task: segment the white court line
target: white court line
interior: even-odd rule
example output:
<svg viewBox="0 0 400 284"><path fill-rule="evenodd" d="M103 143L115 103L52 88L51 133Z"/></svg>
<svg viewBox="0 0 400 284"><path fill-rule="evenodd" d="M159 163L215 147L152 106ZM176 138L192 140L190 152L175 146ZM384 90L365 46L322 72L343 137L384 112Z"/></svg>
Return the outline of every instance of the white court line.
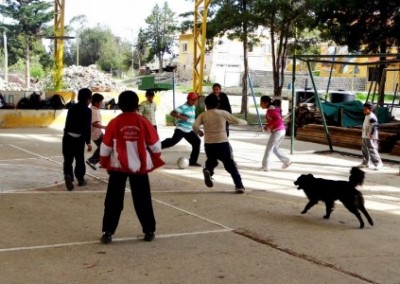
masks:
<svg viewBox="0 0 400 284"><path fill-rule="evenodd" d="M93 244L100 244L99 240L95 241L75 242L68 243L48 245L34 246L23 247L19 247L0 249L0 253L1 253L30 250L36 250L54 248L66 247L75 246L79 246ZM185 233L170 234L156 235L156 238L168 238L197 235L201 235L219 233L230 232L234 230L228 229L224 229L220 230L200 231L195 232ZM132 237L128 238L121 238L113 239L113 242L122 242L134 240L141 239L141 237Z"/></svg>

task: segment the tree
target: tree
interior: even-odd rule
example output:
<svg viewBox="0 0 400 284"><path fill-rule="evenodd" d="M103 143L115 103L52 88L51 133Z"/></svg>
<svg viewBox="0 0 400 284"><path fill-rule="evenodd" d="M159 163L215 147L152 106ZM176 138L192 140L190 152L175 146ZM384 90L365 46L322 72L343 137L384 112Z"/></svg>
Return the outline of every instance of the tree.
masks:
<svg viewBox="0 0 400 284"><path fill-rule="evenodd" d="M75 16L70 20L69 25L64 29L69 33L73 33L75 37L75 41L66 41L65 44L65 54L64 59L68 65L74 64L79 65L79 49L80 35L82 32L87 26L88 21L86 16L84 15L78 15L76 16Z"/></svg>
<svg viewBox="0 0 400 284"><path fill-rule="evenodd" d="M161 10L157 3L153 9L151 15L146 18L146 22L148 26L145 31L146 36L148 40L148 43L152 49L151 53L155 55L159 62L159 72L161 73L163 70L163 60L166 53L172 54L172 47L174 43L174 38L177 25L175 18L175 14L169 7L167 2L163 2L165 3Z"/></svg>
<svg viewBox="0 0 400 284"><path fill-rule="evenodd" d="M243 56L244 70L242 80L242 100L241 111L247 118L248 106L247 100L248 88L249 67L248 64L248 51L249 43L255 38L252 38L252 33L257 28L257 24L254 20L254 8L255 0L215 0L212 5L212 9L214 9L210 15L215 15L208 24L207 37L213 37L219 35L227 34L228 38L233 39L238 39L242 42L243 48Z"/></svg>
<svg viewBox="0 0 400 284"><path fill-rule="evenodd" d="M134 65L137 69L141 67L146 61L147 63L147 57L149 53L149 46L147 42L147 38L145 30L144 31L141 27L138 33L136 43L134 47L134 57L138 58L138 61L136 66L134 62Z"/></svg>
<svg viewBox="0 0 400 284"><path fill-rule="evenodd" d="M80 51L80 64L84 66L88 66L93 64L97 64L103 70L109 71L118 69L119 70L126 70L130 67L125 65L127 57L130 57L130 52L129 43L123 41L114 35L109 28L98 26L94 28L87 28L82 31L80 35L79 47Z"/></svg>
<svg viewBox="0 0 400 284"><path fill-rule="evenodd" d="M39 0L32 0L28 1L20 0L4 0L2 5L0 5L0 12L4 17L8 19L5 24L2 25L2 28L7 30L13 35L10 40L10 45L13 46L16 57L22 57L22 53L25 60L25 73L26 87L30 88L30 58L33 47L40 39L43 34L45 24L52 20L54 16L52 9L52 4L48 2Z"/></svg>
<svg viewBox="0 0 400 284"><path fill-rule="evenodd" d="M350 52L377 53L388 53L392 47L396 47L399 51L400 43L400 2L397 0L360 0L310 0L315 10L315 24L321 29L321 36L325 39L332 39L338 44L348 46ZM384 83L379 88L379 98L378 102L381 106L384 101ZM386 64L381 64L378 79L379 83L384 68ZM386 60L383 56L381 59Z"/></svg>
<svg viewBox="0 0 400 284"><path fill-rule="evenodd" d="M295 46L291 47L290 41L297 38L297 35L303 31L309 26L308 19L310 16L310 11L306 1L304 0L272 0L270 1L257 1L255 10L256 12L255 17L257 18L257 22L269 29L271 42L274 91L274 96L281 96L283 85L284 87L284 71L286 67L286 62L289 50L295 51ZM298 45L301 44L297 41L292 43Z"/></svg>

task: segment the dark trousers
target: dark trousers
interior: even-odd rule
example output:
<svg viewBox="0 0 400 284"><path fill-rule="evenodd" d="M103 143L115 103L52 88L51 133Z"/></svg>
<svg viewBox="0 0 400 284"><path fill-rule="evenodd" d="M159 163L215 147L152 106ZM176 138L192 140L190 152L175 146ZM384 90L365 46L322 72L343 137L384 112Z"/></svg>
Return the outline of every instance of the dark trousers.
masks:
<svg viewBox="0 0 400 284"><path fill-rule="evenodd" d="M210 172L211 176L214 174L214 170L218 164L218 159L222 162L226 171L231 174L233 180L236 187L243 186L241 178L235 162L233 158L232 148L229 142L225 142L221 143L215 143L205 144L205 151L207 158L205 165L205 169Z"/></svg>
<svg viewBox="0 0 400 284"><path fill-rule="evenodd" d="M83 137L74 138L66 133L64 133L62 144L62 151L64 159L63 170L64 176L69 176L74 180L74 174L77 180L82 180L86 172L85 162L84 160L85 142ZM75 169L73 169L73 163L75 159Z"/></svg>
<svg viewBox="0 0 400 284"><path fill-rule="evenodd" d="M173 136L162 141L162 149L171 147L175 145L179 142L184 138L192 147L192 151L190 155L189 162L192 163L197 163L200 151L200 147L201 141L199 137L192 131L188 133L184 132L179 129L175 129Z"/></svg>
<svg viewBox="0 0 400 284"><path fill-rule="evenodd" d="M103 134L101 134L99 138L95 140L93 140L94 143L97 147L93 154L88 160L93 164L97 164L99 162L100 158L100 146L102 142L103 138Z"/></svg>
<svg viewBox="0 0 400 284"><path fill-rule="evenodd" d="M143 233L151 232L155 232L156 223L153 210L152 203L149 180L148 174L131 174L114 171L109 171L109 181L104 206L104 212L102 230L103 232L107 232L114 234L117 228L122 210L123 211L126 182L129 177L131 192L134 208L137 216L141 224Z"/></svg>

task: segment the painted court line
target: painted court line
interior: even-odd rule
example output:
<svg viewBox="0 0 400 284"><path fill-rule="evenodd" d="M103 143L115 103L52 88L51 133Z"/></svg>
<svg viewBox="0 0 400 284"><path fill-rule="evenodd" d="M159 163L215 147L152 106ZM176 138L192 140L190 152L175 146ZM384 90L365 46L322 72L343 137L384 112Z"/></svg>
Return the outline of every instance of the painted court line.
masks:
<svg viewBox="0 0 400 284"><path fill-rule="evenodd" d="M76 242L57 244L49 245L31 246L23 247L19 247L0 249L0 253L13 252L20 251L35 250L66 247L77 246L87 245L94 244L101 244L99 240L94 241ZM170 234L156 235L156 238L166 238L181 237L197 235L202 235L220 233L231 232L234 230L226 229L221 229L223 230L197 231L198 232L182 233ZM122 242L136 240L141 239L141 237L131 237L127 238L119 238L113 239L113 242Z"/></svg>

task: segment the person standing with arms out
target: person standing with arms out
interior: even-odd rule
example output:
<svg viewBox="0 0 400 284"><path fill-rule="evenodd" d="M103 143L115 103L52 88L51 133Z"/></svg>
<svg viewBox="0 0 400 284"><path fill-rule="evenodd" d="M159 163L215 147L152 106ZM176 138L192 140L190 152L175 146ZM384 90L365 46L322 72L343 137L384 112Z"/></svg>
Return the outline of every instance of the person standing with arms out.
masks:
<svg viewBox="0 0 400 284"><path fill-rule="evenodd" d="M229 99L226 93L225 93L221 91L222 89L220 84L219 83L215 83L214 85L213 83L212 90L213 92L210 94L217 96L219 103L218 109L224 110L231 114L232 114L232 111ZM230 123L226 122L226 129L227 135L229 138L229 124Z"/></svg>
<svg viewBox="0 0 400 284"><path fill-rule="evenodd" d="M205 103L207 110L199 115L193 125L193 131L202 137L204 133L204 145L207 158L203 172L206 186L213 187L213 182L211 178L214 174L214 170L218 164L218 160L222 161L225 169L231 175L235 185L235 191L242 194L245 190L242 180L233 157L232 148L229 142L225 127L227 122L238 125L247 125L246 121L235 117L226 111L217 109L218 105L218 97L210 95L205 98ZM200 125L203 125L204 131L200 130Z"/></svg>
<svg viewBox="0 0 400 284"><path fill-rule="evenodd" d="M84 178L86 171L84 155L85 143L86 143L88 152L92 151L91 138L91 109L88 107L91 101L92 95L91 89L85 88L78 90L78 103L71 106L67 113L66 120L62 142L62 151L64 160L63 167L64 178L67 190L71 192L74 188L73 180L74 182L74 175L78 181L78 186L84 186L87 182ZM75 158L75 167L73 170L73 164Z"/></svg>
<svg viewBox="0 0 400 284"><path fill-rule="evenodd" d="M102 167L106 168L109 174L109 179L106 196L104 204L104 211L101 242L108 245L112 240L112 236L116 231L123 208L126 183L127 179L129 179L134 208L137 216L141 224L145 241L151 241L155 238L156 223L153 210L152 203L149 179L148 173L165 164L161 158L161 144L157 132L148 120L137 113L139 99L136 93L131 91L124 91L119 95L118 102L118 106L122 110L122 114L111 120L106 129L100 152L100 163Z"/></svg>
<svg viewBox="0 0 400 284"><path fill-rule="evenodd" d="M176 127L173 136L162 141L162 149L168 148L174 146L184 138L192 147L192 151L190 155L189 162L189 166L202 167L198 162L198 158L200 153L200 147L201 141L199 137L193 132L192 125L195 120L195 105L198 99L198 95L194 92L190 92L187 97L187 102L174 110L169 114L176 119Z"/></svg>
<svg viewBox="0 0 400 284"><path fill-rule="evenodd" d="M292 163L289 157L283 152L279 148L285 136L286 132L285 126L282 117L280 108L276 107L274 101L268 96L263 95L260 99L260 105L262 109L267 109L266 116L266 120L267 124L265 125L264 130L271 131L271 134L267 144L265 152L263 157L262 164L260 170L265 171L270 171L271 157L271 153L275 154L283 164L282 169L288 168Z"/></svg>
<svg viewBox="0 0 400 284"><path fill-rule="evenodd" d="M157 106L153 101L155 94L153 90L147 90L145 96L146 96L146 100L140 103L138 111L139 113L140 114L148 119L157 131L156 118L156 117L155 113L157 109Z"/></svg>
<svg viewBox="0 0 400 284"><path fill-rule="evenodd" d="M373 112L373 104L367 101L363 106L363 112L365 116L362 129L362 148L363 160L359 167L362 168L369 168L369 162L371 161L375 167L376 171L383 167L383 164L378 151L378 120L376 116Z"/></svg>
<svg viewBox="0 0 400 284"><path fill-rule="evenodd" d="M102 128L103 129L107 128L101 124L101 117L100 108L104 99L104 97L100 94L96 93L92 95L91 106L92 113L91 134L91 138L97 147L93 154L86 162L93 170L97 170L96 165L99 161L100 157L100 146L102 142L103 136Z"/></svg>

